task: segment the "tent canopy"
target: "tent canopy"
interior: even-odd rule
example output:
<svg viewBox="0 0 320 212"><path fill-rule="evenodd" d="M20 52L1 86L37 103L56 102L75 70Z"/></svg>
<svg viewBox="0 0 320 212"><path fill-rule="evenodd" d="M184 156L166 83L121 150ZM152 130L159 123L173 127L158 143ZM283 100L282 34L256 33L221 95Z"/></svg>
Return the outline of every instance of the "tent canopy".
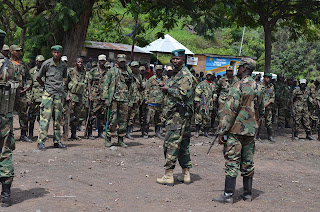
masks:
<svg viewBox="0 0 320 212"><path fill-rule="evenodd" d="M185 49L185 54L189 55L193 55L193 53L183 45L176 40L168 34L167 33L164 37L164 39L160 38L154 41L144 48L145 49L151 52L157 52L170 53L175 50L180 49Z"/></svg>

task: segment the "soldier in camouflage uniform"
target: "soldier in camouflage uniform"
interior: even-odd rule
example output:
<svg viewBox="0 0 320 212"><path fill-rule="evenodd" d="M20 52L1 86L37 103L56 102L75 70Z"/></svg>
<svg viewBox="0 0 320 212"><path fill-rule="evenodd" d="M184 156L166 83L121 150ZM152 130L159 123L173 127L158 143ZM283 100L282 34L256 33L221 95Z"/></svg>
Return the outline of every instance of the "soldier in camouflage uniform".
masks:
<svg viewBox="0 0 320 212"><path fill-rule="evenodd" d="M145 78L145 70L146 72L145 66L140 66L139 69L142 79L142 89L141 94L142 96L141 103L139 107L139 124L140 122L142 136L145 138L148 138L148 132L146 132L146 128L147 110L148 105L147 105L145 97L145 90L148 79Z"/></svg>
<svg viewBox="0 0 320 212"><path fill-rule="evenodd" d="M167 94L167 98L164 113L166 134L164 144L163 146L165 158L165 175L162 177L157 179L157 183L161 184L170 185L174 184L173 172L177 159L182 169L182 175L179 175L178 180L187 184L191 182L189 169L192 167L191 162L189 149L191 132L190 122L193 112L193 100L194 96L193 83L194 83L192 74L184 64L185 60L185 49L180 49L172 52L172 58L171 60L174 66L173 75L161 88L162 91Z"/></svg>
<svg viewBox="0 0 320 212"><path fill-rule="evenodd" d="M317 120L316 111L317 108L315 104L314 105L314 100L317 87L316 88L315 82L311 82L307 87L307 93L309 93L309 97L308 106L310 114L310 123L311 129L315 129L316 127Z"/></svg>
<svg viewBox="0 0 320 212"><path fill-rule="evenodd" d="M28 114L29 120L29 139L31 139L32 141L34 129L34 124L37 119L38 123L40 119L40 106L42 99L43 92L43 88L36 79L39 73L41 66L45 60L45 59L42 55L38 55L36 58L36 66L29 70L30 75L32 79L31 83L30 88L28 91L27 96L29 108Z"/></svg>
<svg viewBox="0 0 320 212"><path fill-rule="evenodd" d="M97 119L98 129L98 137L101 138L106 138L103 134L103 129L105 125L106 121L106 112L107 112L105 107L103 95L103 85L105 80L107 76L108 70L106 66L105 65L107 59L105 55L99 55L98 57L98 61L99 65L91 70L89 73L89 80L88 85L89 99L91 102L91 107L90 111L91 111L90 119L88 125L88 138L91 139L95 139L92 135L92 129L94 122L95 124L95 119Z"/></svg>
<svg viewBox="0 0 320 212"><path fill-rule="evenodd" d="M85 85L85 72L82 58L77 58L76 61L76 67L69 69L68 76L68 95L66 99L70 101L69 105L70 105L69 111L70 109L70 119L71 131L71 135L70 139L73 139L78 140L79 138L76 134L77 128L79 124L82 113L83 103L83 99L86 88Z"/></svg>
<svg viewBox="0 0 320 212"><path fill-rule="evenodd" d="M11 205L10 196L10 192L13 179L14 175L14 169L12 161L12 153L15 148L15 142L13 132L13 110L17 89L19 83L22 79L21 75L17 75L17 74L13 68L13 64L1 53L0 54L0 115L0 147L1 151L0 158L0 181L2 185L2 189L1 196L2 207L7 207ZM0 50L4 44L4 40L6 33L0 29Z"/></svg>
<svg viewBox="0 0 320 212"><path fill-rule="evenodd" d="M278 111L278 127L283 128L283 127L287 128L291 128L289 123L291 114L290 115L291 96L291 91L289 87L285 81L281 79L284 77L281 77L279 81L281 82L281 83L278 90L276 90L276 99Z"/></svg>
<svg viewBox="0 0 320 212"><path fill-rule="evenodd" d="M21 130L21 134L20 138L22 141L31 142L31 140L27 137L28 125L28 118L27 109L28 111L27 97L26 93L30 86L31 78L27 65L21 60L20 59L20 50L22 50L19 46L15 45L11 45L10 48L10 52L11 56L10 60L12 63L15 71L22 75L22 81L20 82L21 86L21 90L19 92L20 98L17 98L16 101L15 106L15 110L18 112L20 128Z"/></svg>
<svg viewBox="0 0 320 212"><path fill-rule="evenodd" d="M238 72L240 76L241 80L236 83L231 87L226 101L224 105L225 107L219 123L219 143L224 145L225 169L225 186L224 193L221 197L212 199L215 201L223 203L233 203L233 195L235 191L236 179L240 167L243 178L243 189L244 187L243 199L246 200L251 201L252 197L252 184L254 172L254 166L253 157L255 150L255 144L254 137L258 125L257 122L260 116L263 116L263 100L257 84L251 75L256 66L256 62L251 59L242 59L239 64L239 68Z"/></svg>
<svg viewBox="0 0 320 212"><path fill-rule="evenodd" d="M295 123L294 130L294 137L297 141L299 139L298 134L298 130L300 125L302 125L306 132L306 138L310 140L316 140L311 136L310 117L310 112L308 108L309 94L306 88L307 87L307 83L306 79L301 79L299 84L299 88L296 88L293 92L291 102L292 100L292 110L293 118Z"/></svg>
<svg viewBox="0 0 320 212"><path fill-rule="evenodd" d="M211 125L211 117L213 112L214 106L214 102L215 102L217 98L217 94L215 92L215 83L211 80L213 80L213 73L212 71L208 71L206 75L206 80L203 81L198 84L195 90L195 95L194 99L195 105L195 115L196 133L195 137L199 137L199 132L202 125L204 128L204 136L208 138L208 132Z"/></svg>
<svg viewBox="0 0 320 212"><path fill-rule="evenodd" d="M309 98L309 101L313 103L314 107L315 107L317 112L316 111L317 116L318 126L318 141L320 141L320 122L319 124L320 116L320 77L317 77L314 83L315 87L314 91L312 92L315 92L311 94Z"/></svg>
<svg viewBox="0 0 320 212"><path fill-rule="evenodd" d="M117 54L118 67L113 67L108 74L104 83L103 90L103 98L105 99L105 103L106 107L111 107L110 119L108 124L107 137L105 145L107 147L111 147L111 137L116 135L115 134L117 130L118 141L120 146L126 148L128 144L125 144L123 140L127 130L127 126L128 110L130 96L132 87L131 84L134 79L133 77L132 70L126 64L126 54ZM117 125L120 127L117 129Z"/></svg>
<svg viewBox="0 0 320 212"><path fill-rule="evenodd" d="M156 71L156 75L151 76L149 79L146 86L145 93L146 102L148 105L147 120L146 127L146 131L145 135L148 136L148 131L150 126L150 122L153 117L155 128L155 132L157 137L161 139L164 139L161 135L161 115L163 110L164 98L163 92L161 91L160 86L160 85L165 84L166 80L167 80L167 76L163 76L163 69L162 65L156 65L155 67Z"/></svg>
<svg viewBox="0 0 320 212"><path fill-rule="evenodd" d="M62 52L63 48L59 44L51 47L53 57L47 60L43 63L41 67L38 75L37 80L42 87L44 86L44 92L42 97L42 101L40 107L40 125L39 132L37 148L41 150L46 150L44 143L47 138L48 129L51 117L53 117L54 125L54 148L67 148L59 141L61 140L60 125L62 114L62 102L65 100L67 88L66 86L67 74L67 64L61 60ZM45 81L41 81L43 77Z"/></svg>

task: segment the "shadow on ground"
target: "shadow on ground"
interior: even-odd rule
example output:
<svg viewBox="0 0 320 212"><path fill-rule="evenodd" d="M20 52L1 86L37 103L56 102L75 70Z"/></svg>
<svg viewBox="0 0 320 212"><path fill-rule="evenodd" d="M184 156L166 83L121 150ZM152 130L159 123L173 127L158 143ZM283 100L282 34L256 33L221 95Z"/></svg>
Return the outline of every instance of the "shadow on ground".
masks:
<svg viewBox="0 0 320 212"><path fill-rule="evenodd" d="M30 199L33 199L37 198L42 197L45 195L50 193L50 192L43 188L39 188L39 187L37 188L32 188L28 190L23 190L19 188L12 188L11 195L13 205L14 204L18 204Z"/></svg>

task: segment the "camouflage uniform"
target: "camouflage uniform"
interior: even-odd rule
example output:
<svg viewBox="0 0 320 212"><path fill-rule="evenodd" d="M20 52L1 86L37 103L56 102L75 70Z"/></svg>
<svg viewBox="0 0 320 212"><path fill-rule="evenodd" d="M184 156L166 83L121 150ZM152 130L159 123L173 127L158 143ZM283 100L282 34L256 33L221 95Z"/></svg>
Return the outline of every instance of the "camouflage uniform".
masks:
<svg viewBox="0 0 320 212"><path fill-rule="evenodd" d="M278 127L280 124L281 128L283 126L288 127L291 115L290 113L291 101L291 97L292 93L290 89L287 85L283 85L281 88L281 90L276 93L277 102L278 106L277 105L278 111Z"/></svg>
<svg viewBox="0 0 320 212"><path fill-rule="evenodd" d="M307 88L307 93L309 93L309 97L308 106L310 114L310 126L313 126L310 128L315 128L316 126L317 119L316 112L316 108L317 108L314 102L316 91L318 89L320 89L315 86L315 83L311 83Z"/></svg>
<svg viewBox="0 0 320 212"><path fill-rule="evenodd" d="M147 108L148 106L144 97L145 97L145 91L146 85L148 81L148 79L144 78L142 80L142 91L141 93L143 98L142 99L141 103L139 107L139 121L141 128L141 132L144 137L146 133L147 112Z"/></svg>
<svg viewBox="0 0 320 212"><path fill-rule="evenodd" d="M142 78L141 74L133 74L133 81L131 84L131 89L130 100L130 104L129 102L130 107L128 115L128 126L132 126L134 123L134 119L136 115L137 115L139 111L139 107L141 103L141 102L144 97L142 92L143 88L142 82Z"/></svg>
<svg viewBox="0 0 320 212"><path fill-rule="evenodd" d="M273 106L275 99L275 94L274 87L272 83L270 83L267 85L265 85L262 81L260 85L261 86L262 92L264 95L264 103L271 102L265 109L265 124L266 128L272 129L272 114Z"/></svg>
<svg viewBox="0 0 320 212"><path fill-rule="evenodd" d="M292 96L294 100L293 107L294 112L294 116L293 118L295 123L294 130L297 131L298 131L299 127L302 125L306 132L311 132L310 121L310 112L308 108L308 102L309 94L307 89L304 91L302 90L298 87L293 91Z"/></svg>

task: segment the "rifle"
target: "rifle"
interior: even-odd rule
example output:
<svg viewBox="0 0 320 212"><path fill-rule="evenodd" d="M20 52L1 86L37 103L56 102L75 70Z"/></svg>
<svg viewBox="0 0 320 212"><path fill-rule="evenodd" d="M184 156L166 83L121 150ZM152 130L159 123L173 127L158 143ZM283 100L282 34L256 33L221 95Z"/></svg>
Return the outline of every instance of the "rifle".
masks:
<svg viewBox="0 0 320 212"><path fill-rule="evenodd" d="M210 119L209 114L209 110L207 104L206 98L204 94L202 94L202 100L205 112L206 117L209 119Z"/></svg>
<svg viewBox="0 0 320 212"><path fill-rule="evenodd" d="M89 101L88 112L85 124L86 129L85 127L85 136L88 136L88 126L90 117L91 107L91 102L92 101L88 100Z"/></svg>
<svg viewBox="0 0 320 212"><path fill-rule="evenodd" d="M72 100L68 100L70 101L64 106L66 106L65 116L64 131L64 141L67 141L68 139L69 126L70 122L70 102Z"/></svg>
<svg viewBox="0 0 320 212"><path fill-rule="evenodd" d="M210 146L207 152L208 155L212 147L215 143L216 139L219 137L218 130L220 129L217 129L215 133L215 137Z"/></svg>

